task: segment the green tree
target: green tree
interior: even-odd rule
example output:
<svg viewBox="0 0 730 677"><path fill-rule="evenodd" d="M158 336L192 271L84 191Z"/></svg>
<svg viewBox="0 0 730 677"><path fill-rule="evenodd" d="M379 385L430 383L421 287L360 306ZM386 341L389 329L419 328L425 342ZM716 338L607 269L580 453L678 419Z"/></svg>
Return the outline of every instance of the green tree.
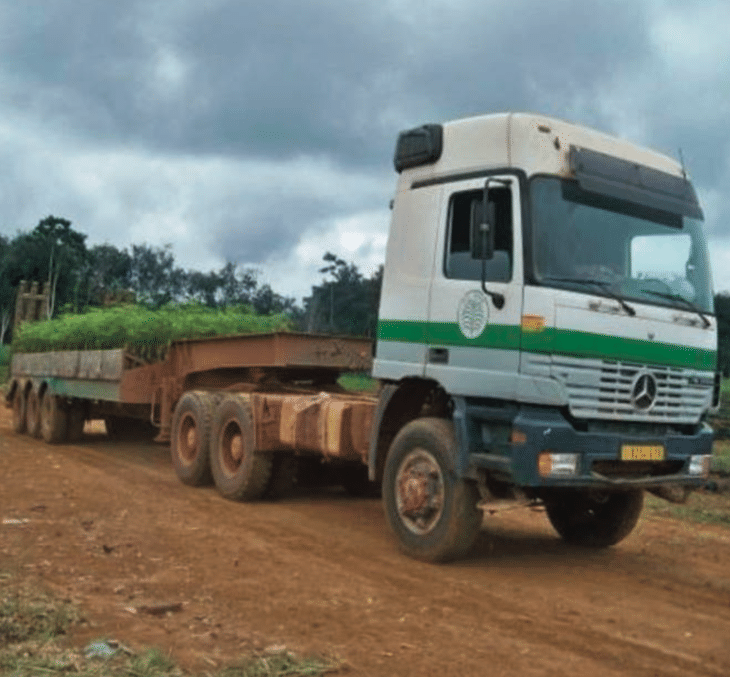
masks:
<svg viewBox="0 0 730 677"><path fill-rule="evenodd" d="M318 270L325 276L323 283L312 288L312 294L304 300L304 326L307 331L374 336L382 277L382 267L370 278L365 278L353 263L349 263L328 251L322 259L327 264Z"/></svg>

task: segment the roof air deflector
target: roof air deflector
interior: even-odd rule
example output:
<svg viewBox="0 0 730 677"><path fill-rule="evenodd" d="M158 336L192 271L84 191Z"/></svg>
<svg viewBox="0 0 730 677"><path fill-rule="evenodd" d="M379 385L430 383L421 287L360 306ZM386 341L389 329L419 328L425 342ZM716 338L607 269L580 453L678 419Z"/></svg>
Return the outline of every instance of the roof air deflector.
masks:
<svg viewBox="0 0 730 677"><path fill-rule="evenodd" d="M570 145L570 168L582 189L592 192L630 201L653 208L702 220L703 214L691 183L687 179L636 163L588 149L580 148Z"/></svg>

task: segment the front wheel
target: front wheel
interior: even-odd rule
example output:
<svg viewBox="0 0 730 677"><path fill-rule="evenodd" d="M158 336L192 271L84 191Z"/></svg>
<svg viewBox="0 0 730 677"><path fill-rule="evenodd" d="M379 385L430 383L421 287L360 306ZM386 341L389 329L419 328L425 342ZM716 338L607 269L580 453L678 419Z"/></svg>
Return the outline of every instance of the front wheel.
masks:
<svg viewBox="0 0 730 677"><path fill-rule="evenodd" d="M457 448L452 422L437 418L424 418L410 422L396 436L389 450L385 465L382 489L386 519L397 538L402 551L414 558L432 562L444 562L465 556L472 547L480 528L482 515L477 506L479 495L476 483L455 477L455 464Z"/></svg>
<svg viewBox="0 0 730 677"><path fill-rule="evenodd" d="M568 543L590 547L603 548L616 544L628 536L637 524L643 505L643 490L634 490L619 492L577 491L568 490L555 493L545 499L545 506L548 518L559 535Z"/></svg>

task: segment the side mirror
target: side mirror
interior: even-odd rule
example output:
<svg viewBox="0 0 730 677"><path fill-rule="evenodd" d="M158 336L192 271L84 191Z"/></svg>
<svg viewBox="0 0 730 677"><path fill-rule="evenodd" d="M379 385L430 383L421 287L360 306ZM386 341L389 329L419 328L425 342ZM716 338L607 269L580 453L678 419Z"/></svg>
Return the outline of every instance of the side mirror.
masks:
<svg viewBox="0 0 730 677"><path fill-rule="evenodd" d="M492 258L494 253L494 240L495 206L493 202L489 202L487 197L488 193L485 187L483 200L474 200L471 205L470 223L471 235L471 250L472 258L482 260L488 260Z"/></svg>

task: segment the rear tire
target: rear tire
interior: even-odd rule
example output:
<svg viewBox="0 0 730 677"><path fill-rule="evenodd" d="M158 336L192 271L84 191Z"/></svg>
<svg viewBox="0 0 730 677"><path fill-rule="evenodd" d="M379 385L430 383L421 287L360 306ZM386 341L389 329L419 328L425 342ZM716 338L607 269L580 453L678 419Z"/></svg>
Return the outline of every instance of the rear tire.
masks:
<svg viewBox="0 0 730 677"><path fill-rule="evenodd" d="M183 394L175 409L172 425L171 454L172 463L178 477L184 483L191 486L204 486L212 483L212 475L210 467L210 455L212 424L216 401L212 394L201 391L194 391Z"/></svg>
<svg viewBox="0 0 730 677"><path fill-rule="evenodd" d="M464 557L473 546L481 525L482 513L477 507L479 493L475 482L457 478L455 471L457 448L452 422L437 418L422 418L408 423L396 436L389 450L385 465L382 491L386 518L403 552L414 558L432 562L443 562Z"/></svg>
<svg viewBox="0 0 730 677"><path fill-rule="evenodd" d="M250 400L242 395L232 395L225 399L217 409L213 428L214 432L210 458L211 469L215 485L221 495L228 499L242 501L251 501L261 498L265 493L270 481L272 469L272 453L258 454L255 450L255 432Z"/></svg>
<svg viewBox="0 0 730 677"><path fill-rule="evenodd" d="M41 438L41 415L40 397L37 391L33 388L28 391L26 399L26 430L29 435L36 438Z"/></svg>
<svg viewBox="0 0 730 677"><path fill-rule="evenodd" d="M27 407L27 402L26 395L22 388L18 385L15 389L12 401L12 426L15 433L24 434L27 429L26 411Z"/></svg>
<svg viewBox="0 0 730 677"><path fill-rule="evenodd" d="M559 535L568 543L595 548L605 548L616 544L629 535L636 525L642 511L644 494L642 490L633 490L622 492L569 491L565 490L554 494L545 499L545 506L548 518Z"/></svg>
<svg viewBox="0 0 730 677"><path fill-rule="evenodd" d="M41 436L46 443L53 444L64 442L66 440L68 428L68 414L62 403L60 398L54 395L48 388L44 393L41 400L40 413L40 420Z"/></svg>

